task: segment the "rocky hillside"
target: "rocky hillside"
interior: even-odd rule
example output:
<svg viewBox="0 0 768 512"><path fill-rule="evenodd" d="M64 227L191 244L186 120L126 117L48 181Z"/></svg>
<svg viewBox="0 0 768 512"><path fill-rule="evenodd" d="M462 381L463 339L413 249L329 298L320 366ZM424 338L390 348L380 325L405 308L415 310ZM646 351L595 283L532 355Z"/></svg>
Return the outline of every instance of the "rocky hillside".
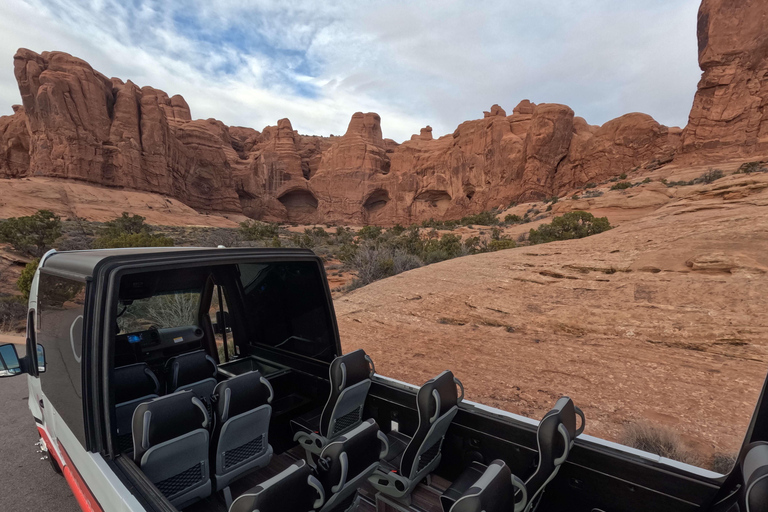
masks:
<svg viewBox="0 0 768 512"><path fill-rule="evenodd" d="M648 422L679 432L693 455L687 460L708 468L714 453L736 453L743 439L763 383L768 355L765 283L768 270L768 173L729 175L710 184L668 188L655 181L624 191L614 190L594 199L561 201L555 206L564 212L574 206L625 220L612 230L583 239L537 245L460 258L412 270L372 284L335 300L344 351L363 348L373 357L380 373L411 383L421 383L448 367L463 381L469 399L539 419L562 394L570 395L587 415L587 433L619 442L626 425ZM701 173L701 168L680 169L670 179Z"/></svg>
<svg viewBox="0 0 768 512"><path fill-rule="evenodd" d="M703 0L699 15L699 60L703 73L686 129L669 128L640 113L628 114L594 127L564 105L520 102L509 115L496 104L480 119L462 122L453 133L435 139L429 126L401 144L383 137L380 117L374 113L354 113L346 133L339 137L304 136L294 131L288 118L262 129L230 127L214 119L194 120L184 98L101 74L84 61L62 52L37 53L20 48L13 62L23 105L14 106L14 115L0 117L0 178L43 177L71 179L103 186L152 192L179 200L198 211L241 215L273 221L392 224L454 218L507 204L560 194L592 181L598 181L639 168L653 168L674 160L715 162L722 158L764 156L768 154L768 37L761 28L768 13L768 4L757 0L743 0L736 6L724 0Z"/></svg>

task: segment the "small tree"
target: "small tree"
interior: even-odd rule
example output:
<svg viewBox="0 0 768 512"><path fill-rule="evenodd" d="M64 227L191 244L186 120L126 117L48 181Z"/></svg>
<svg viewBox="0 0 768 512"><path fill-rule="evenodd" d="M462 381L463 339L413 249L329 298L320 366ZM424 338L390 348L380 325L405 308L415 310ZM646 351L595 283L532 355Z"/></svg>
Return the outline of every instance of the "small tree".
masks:
<svg viewBox="0 0 768 512"><path fill-rule="evenodd" d="M40 260L39 258L35 258L27 264L21 273L17 281L17 287L26 301L29 299L32 283L35 274Z"/></svg>
<svg viewBox="0 0 768 512"><path fill-rule="evenodd" d="M40 210L31 216L11 218L0 224L0 242L10 244L15 250L33 257L39 258L45 254L62 234L61 218L48 210Z"/></svg>
<svg viewBox="0 0 768 512"><path fill-rule="evenodd" d="M529 233L529 240L531 244L538 244L561 240L565 240L581 238L606 231L611 229L610 223L606 217L596 218L590 213L583 211L573 211L558 217L555 217L551 223L542 225L537 229L531 229Z"/></svg>
<svg viewBox="0 0 768 512"><path fill-rule="evenodd" d="M93 243L93 247L97 249L114 248L145 247L159 247L174 246L174 241L169 237L152 233L152 229L149 225L145 224L145 218L139 215L131 215L127 212L123 212L122 216L107 222L101 234Z"/></svg>

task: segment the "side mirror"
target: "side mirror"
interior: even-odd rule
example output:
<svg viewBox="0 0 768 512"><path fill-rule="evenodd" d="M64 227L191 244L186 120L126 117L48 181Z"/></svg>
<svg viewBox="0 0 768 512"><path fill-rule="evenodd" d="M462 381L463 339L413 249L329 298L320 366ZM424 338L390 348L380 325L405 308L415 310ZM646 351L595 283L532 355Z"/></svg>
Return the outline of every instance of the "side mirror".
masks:
<svg viewBox="0 0 768 512"><path fill-rule="evenodd" d="M14 344L5 344L0 347L0 377L10 377L18 375L22 373L20 361Z"/></svg>
<svg viewBox="0 0 768 512"><path fill-rule="evenodd" d="M38 374L46 372L46 366L45 351L43 345L37 344L37 356Z"/></svg>

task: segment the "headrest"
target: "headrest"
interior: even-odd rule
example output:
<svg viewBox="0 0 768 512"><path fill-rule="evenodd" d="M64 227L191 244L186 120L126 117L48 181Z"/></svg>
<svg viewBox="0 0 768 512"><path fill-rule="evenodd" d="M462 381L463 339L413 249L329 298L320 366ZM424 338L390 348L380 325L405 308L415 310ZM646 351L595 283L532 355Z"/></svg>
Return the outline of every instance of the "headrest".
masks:
<svg viewBox="0 0 768 512"><path fill-rule="evenodd" d="M741 465L745 488L745 500L748 512L768 512L768 442L759 441L751 444L746 447L746 454L742 460Z"/></svg>
<svg viewBox="0 0 768 512"><path fill-rule="evenodd" d="M171 392L181 386L195 383L210 378L215 377L217 370L217 366L214 360L206 354L204 350L199 350L170 358L167 363L167 369L170 379L170 388Z"/></svg>
<svg viewBox="0 0 768 512"><path fill-rule="evenodd" d="M426 382L419 390L417 394L417 402L421 417L425 417L430 419L430 423L449 411L453 406L457 405L460 398L457 391L458 380L454 377L451 371L446 370L436 377Z"/></svg>
<svg viewBox="0 0 768 512"><path fill-rule="evenodd" d="M294 463L277 475L249 490L236 499L230 507L229 512L253 512L259 510L279 510L283 512L304 512L315 509L319 509L324 503L324 495L317 479L312 474L309 466L303 459Z"/></svg>
<svg viewBox="0 0 768 512"><path fill-rule="evenodd" d="M523 491L524 487L521 481L512 474L508 466L501 460L497 459L490 463L482 475L456 502L449 512L511 512L516 509L521 509L525 505L526 497L521 495L522 501L515 506L515 494L518 490Z"/></svg>
<svg viewBox="0 0 768 512"><path fill-rule="evenodd" d="M364 380L371 378L374 372L373 364L370 358L361 348L352 352L336 357L332 362L330 366L330 373L331 385L339 389L347 388Z"/></svg>
<svg viewBox="0 0 768 512"><path fill-rule="evenodd" d="M583 432L585 426L583 413L573 402L569 397L563 396L557 401L555 405L544 417L541 422L540 426L546 422L553 424L556 430L561 423L564 426L572 441ZM576 427L577 415L581 416L581 424L579 428Z"/></svg>
<svg viewBox="0 0 768 512"><path fill-rule="evenodd" d="M171 439L177 438L195 430L208 427L209 421L205 406L191 391L181 391L140 404L133 413L132 426L134 453L134 460L140 462L142 456L150 447L155 446Z"/></svg>
<svg viewBox="0 0 768 512"><path fill-rule="evenodd" d="M217 416L222 422L271 402L274 394L271 385L258 371L252 371L218 383L213 393L217 398L216 406Z"/></svg>
<svg viewBox="0 0 768 512"><path fill-rule="evenodd" d="M337 438L326 446L320 454L318 464L318 478L322 484L327 496L341 489L336 488L341 481L344 473L345 484L374 464L378 463L386 441L382 441L383 434L379 434L380 430L376 422L372 419L368 419L351 431Z"/></svg>
<svg viewBox="0 0 768 512"><path fill-rule="evenodd" d="M155 374L151 371L146 363L138 363L131 365L115 368L114 373L115 403L119 404L130 401L150 395L159 393L159 382Z"/></svg>

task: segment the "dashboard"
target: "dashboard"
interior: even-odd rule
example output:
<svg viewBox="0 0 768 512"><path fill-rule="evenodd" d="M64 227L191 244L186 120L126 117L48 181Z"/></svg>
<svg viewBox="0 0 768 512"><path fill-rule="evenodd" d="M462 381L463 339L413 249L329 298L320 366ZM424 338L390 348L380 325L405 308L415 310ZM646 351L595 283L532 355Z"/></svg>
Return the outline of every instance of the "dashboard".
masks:
<svg viewBox="0 0 768 512"><path fill-rule="evenodd" d="M200 327L193 325L159 329L153 328L143 331L121 334L116 337L116 357L129 357L140 361L174 354L172 353L184 352L201 347L204 333Z"/></svg>

